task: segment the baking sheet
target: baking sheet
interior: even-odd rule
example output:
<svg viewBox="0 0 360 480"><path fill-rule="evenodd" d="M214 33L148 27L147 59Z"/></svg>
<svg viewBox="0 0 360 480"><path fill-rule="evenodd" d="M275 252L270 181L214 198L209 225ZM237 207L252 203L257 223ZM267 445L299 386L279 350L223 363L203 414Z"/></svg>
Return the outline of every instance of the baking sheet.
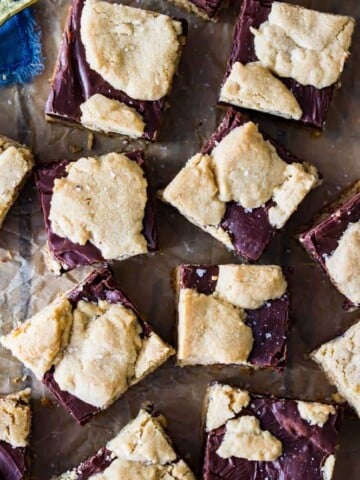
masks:
<svg viewBox="0 0 360 480"><path fill-rule="evenodd" d="M330 400L333 391L316 365L306 358L307 353L324 339L352 323L359 314L342 311L342 298L331 286L325 275L309 258L294 238L296 230L311 219L324 203L335 197L340 189L360 176L358 152L360 148L360 64L359 29L354 34L352 54L342 78L342 89L337 92L331 106L325 131L320 135L312 129L273 117L252 113L250 118L260 122L264 129L298 155L316 165L324 176L324 184L309 196L282 233L273 240L261 263L278 263L294 266L292 317L294 325L289 342L289 364L284 375L262 371L253 372L234 367L215 368L209 367L177 368L172 360L127 393L110 408L84 427L77 426L65 411L52 402L50 394L4 349L0 349L0 391L6 393L27 385L34 389L34 415L32 445L34 479L43 480L74 466L93 453L116 433L138 410L144 401L151 401L168 418L170 435L195 472L200 464L201 439L200 424L201 403L207 383L213 379L228 381L259 392L313 400ZM216 100L230 46L239 1L223 11L217 24L206 23L160 0L123 2L186 18L190 21L189 37L170 99L171 108L165 112L159 140L154 146L95 134L93 150L88 150L88 132L45 122L43 112L49 89L48 82L55 63L68 4L67 0L40 0L34 9L42 30L46 72L30 85L9 87L0 91L0 132L30 145L39 163L114 150L129 150L141 145L146 149L152 189L164 186L213 131L224 113L216 107ZM89 269L80 269L58 279L47 271L44 261L45 229L33 184L30 180L0 231L0 319L2 331L6 332L51 301L57 293L85 276ZM116 263L114 267L120 284L157 331L169 342L173 342L174 315L170 276L171 269L179 263L222 263L239 261L218 242L195 228L171 208L158 204L158 216L161 252ZM341 448L335 470L335 479L359 480L360 422L351 412L346 416L341 435ZM360 17L360 6L358 0L302 0L304 6ZM74 147L82 148L81 153L73 154Z"/></svg>

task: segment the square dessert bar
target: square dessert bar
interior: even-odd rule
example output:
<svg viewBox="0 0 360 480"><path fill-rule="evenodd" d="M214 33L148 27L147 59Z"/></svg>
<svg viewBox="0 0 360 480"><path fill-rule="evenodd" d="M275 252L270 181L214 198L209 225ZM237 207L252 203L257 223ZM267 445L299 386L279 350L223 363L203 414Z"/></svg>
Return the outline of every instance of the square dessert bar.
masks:
<svg viewBox="0 0 360 480"><path fill-rule="evenodd" d="M169 0L173 3L179 7L184 9L195 14L204 20L215 20L220 10L226 1L227 0Z"/></svg>
<svg viewBox="0 0 360 480"><path fill-rule="evenodd" d="M165 15L132 7L96 0L73 0L71 5L46 107L46 115L49 120L59 120L82 126L89 129L109 133L116 133L152 141L156 139L162 115L182 51L188 26L185 21L175 20Z"/></svg>
<svg viewBox="0 0 360 480"><path fill-rule="evenodd" d="M217 129L199 153L195 154L160 195L162 200L172 205L190 221L222 242L228 248L248 261L258 260L275 232L282 228L309 192L320 183L316 167L300 160L264 133L259 131L258 127L239 113L230 109Z"/></svg>
<svg viewBox="0 0 360 480"><path fill-rule="evenodd" d="M28 443L31 426L30 389L26 389L13 394L5 395L0 396L0 476L1 480L23 480L28 477L28 473L27 469L29 457L29 447Z"/></svg>
<svg viewBox="0 0 360 480"><path fill-rule="evenodd" d="M203 471L203 480L225 479L230 480L267 480L271 479L292 480L332 480L339 430L342 419L342 410L339 406L310 402L299 401L254 395L245 390L213 382L209 387L205 401L205 441Z"/></svg>
<svg viewBox="0 0 360 480"><path fill-rule="evenodd" d="M335 87L339 80L348 55L355 22L351 17L322 13L286 3L269 0L243 0L240 13L235 29L234 38L220 95L221 102L297 120L321 128L324 124Z"/></svg>
<svg viewBox="0 0 360 480"><path fill-rule="evenodd" d="M359 370L360 348L360 318L356 323L341 335L325 343L311 353L311 358L321 366L331 384L335 385L339 392L355 410L360 418L360 383Z"/></svg>
<svg viewBox="0 0 360 480"><path fill-rule="evenodd" d="M346 297L345 308L356 308L360 306L360 179L354 184L345 190L337 201L326 208L312 227L300 235L299 240L306 250L325 271L334 285Z"/></svg>
<svg viewBox="0 0 360 480"><path fill-rule="evenodd" d="M195 480L194 476L187 465L178 455L164 429L166 421L164 417L151 414L144 410L140 410L138 416L127 424L120 432L92 457L86 460L74 469L52 479L55 480L82 480L93 478L98 475L105 479L134 480L138 479L149 480Z"/></svg>
<svg viewBox="0 0 360 480"><path fill-rule="evenodd" d="M1 227L10 208L15 201L23 185L30 174L34 164L34 159L29 149L23 145L4 136L0 136L0 227Z"/></svg>
<svg viewBox="0 0 360 480"><path fill-rule="evenodd" d="M63 407L68 411L79 424L85 424L98 412L107 408L129 388L140 381L163 363L174 353L173 349L164 342L140 316L135 307L117 285L110 270L106 267L95 271L80 284L69 292L61 295L48 306L8 334L0 338L0 343L7 348L49 388Z"/></svg>
<svg viewBox="0 0 360 480"><path fill-rule="evenodd" d="M39 167L36 172L36 182L48 237L48 246L51 256L50 268L59 273L79 266L103 262L106 260L123 259L136 255L156 251L158 245L154 211L149 191L144 158L141 150L124 154L111 153L97 157L81 158L76 161L65 160Z"/></svg>
<svg viewBox="0 0 360 480"><path fill-rule="evenodd" d="M227 265L212 266L206 265L181 265L176 270L176 285L178 316L178 361L180 365L238 364L259 368L265 367L274 368L284 368L287 355L287 338L289 326L289 295L287 278L290 272L277 266Z"/></svg>

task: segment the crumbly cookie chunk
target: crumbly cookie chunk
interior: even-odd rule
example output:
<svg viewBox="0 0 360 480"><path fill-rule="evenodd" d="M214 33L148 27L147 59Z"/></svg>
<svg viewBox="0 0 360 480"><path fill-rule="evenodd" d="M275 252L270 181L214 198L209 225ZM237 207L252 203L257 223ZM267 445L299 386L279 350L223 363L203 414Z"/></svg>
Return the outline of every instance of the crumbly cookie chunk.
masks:
<svg viewBox="0 0 360 480"><path fill-rule="evenodd" d="M251 328L245 325L245 311L211 295L200 294L191 289L180 289L178 309L179 313L178 326L178 359L181 365L226 363L242 364L246 362L253 346L253 336Z"/></svg>
<svg viewBox="0 0 360 480"><path fill-rule="evenodd" d="M82 158L69 164L67 168L68 176L55 180L49 217L53 232L61 237L70 239L72 242L84 245L89 241L99 249L105 259L121 259L147 252L147 243L142 233L145 208L147 200L147 183L142 169L136 162L131 160L124 154L111 153L95 158Z"/></svg>
<svg viewBox="0 0 360 480"><path fill-rule="evenodd" d="M102 408L107 407L134 383L161 364L171 355L172 351L155 333L143 341L141 337L142 329L135 314L129 309L120 304L111 304L105 301L101 301L97 304L80 301L73 312L73 324L70 340L55 369L54 377L61 389L90 404ZM155 344L158 350L154 352Z"/></svg>
<svg viewBox="0 0 360 480"><path fill-rule="evenodd" d="M359 320L355 325L350 328L342 335L324 344L318 349L311 353L311 357L322 367L330 382L335 385L339 392L354 408L360 417L360 324Z"/></svg>
<svg viewBox="0 0 360 480"><path fill-rule="evenodd" d="M4 23L9 19L24 9L27 8L37 2L37 0L2 0L0 3L0 27Z"/></svg>
<svg viewBox="0 0 360 480"><path fill-rule="evenodd" d="M223 458L229 458L233 456L253 461L274 461L282 455L282 442L269 432L261 429L259 420L256 417L245 415L227 422L225 435L217 452L218 455Z"/></svg>
<svg viewBox="0 0 360 480"><path fill-rule="evenodd" d="M286 166L284 174L285 179L281 185L274 188L272 195L272 199L276 204L269 209L268 215L271 225L278 229L282 228L310 191L319 184L319 176L317 170L313 165L306 163L302 164L298 163L293 163Z"/></svg>
<svg viewBox="0 0 360 480"><path fill-rule="evenodd" d="M149 336L142 339L142 344L136 360L134 377L132 380L132 384L136 383L153 371L176 352L168 345L156 334L153 331Z"/></svg>
<svg viewBox="0 0 360 480"><path fill-rule="evenodd" d="M335 465L335 456L333 455L329 455L324 464L321 470L323 476L323 480L332 480L333 476L333 473Z"/></svg>
<svg viewBox="0 0 360 480"><path fill-rule="evenodd" d="M235 62L232 67L231 71L222 88L220 94L220 101L228 103L245 108L258 110L264 112L273 114L292 119L300 119L302 115L302 111L295 97L290 90L267 69L258 62L251 62L244 65L239 62Z"/></svg>
<svg viewBox="0 0 360 480"><path fill-rule="evenodd" d="M215 290L216 295L236 306L245 309L256 309L261 307L266 301L281 297L285 292L287 288L287 283L280 266L261 265L257 266L253 265L220 265L218 278Z"/></svg>
<svg viewBox="0 0 360 480"><path fill-rule="evenodd" d="M209 431L213 430L223 425L237 414L240 413L243 408L247 406L250 401L250 397L248 391L216 383L209 387L207 392L208 398L207 402L206 423L206 430Z"/></svg>
<svg viewBox="0 0 360 480"><path fill-rule="evenodd" d="M30 433L31 423L31 410L29 405L31 389L26 389L16 393L0 397L0 440L8 443L13 447L26 447L28 443L28 438Z"/></svg>
<svg viewBox="0 0 360 480"><path fill-rule="evenodd" d="M224 202L234 201L239 203L245 208L258 208L271 198L274 188L283 182L286 164L278 155L275 149L269 141L265 141L254 122L248 122L234 129L222 139L212 152L214 170L219 189L219 199Z"/></svg>
<svg viewBox="0 0 360 480"><path fill-rule="evenodd" d="M316 425L322 427L328 420L330 415L334 415L336 412L334 406L330 405L323 404L315 402L308 402L298 401L297 404L299 412L301 417L305 420L311 425Z"/></svg>
<svg viewBox="0 0 360 480"><path fill-rule="evenodd" d="M166 435L161 425L161 423L144 410L141 410L138 416L122 429L118 435L107 444L107 448L115 454L119 458L125 459L130 461L157 464L163 465L174 461L177 456Z"/></svg>
<svg viewBox="0 0 360 480"><path fill-rule="evenodd" d="M328 272L332 280L337 287L339 291L355 304L360 304L360 221L350 224L341 237L335 250L331 255L325 258L325 264Z"/></svg>
<svg viewBox="0 0 360 480"><path fill-rule="evenodd" d="M97 72L114 88L122 91L134 99L151 101L158 100L167 95L170 89L181 51L181 42L182 28L180 22L174 21L168 16L127 6L95 0L86 0L81 17L81 38L85 48L86 58L91 68Z"/></svg>
<svg viewBox="0 0 360 480"><path fill-rule="evenodd" d="M197 225L201 226L208 225L216 226L220 223L225 211L225 203L219 199L219 192L212 168L212 159L209 155L196 154L187 162L185 166L167 187L163 192L162 197L165 201L176 207L179 211L191 221ZM191 192L196 192L196 196L191 194Z"/></svg>
<svg viewBox="0 0 360 480"><path fill-rule="evenodd" d="M273 2L268 19L257 29L251 28L254 37L255 52L262 65L281 77L289 77L294 79L302 85L312 85L320 90L337 82L343 69L345 61L349 54L349 49L355 22L351 17L323 13L284 3Z"/></svg>
<svg viewBox="0 0 360 480"><path fill-rule="evenodd" d="M80 300L73 312L73 325L70 340L54 372L54 377L61 389L68 392L86 402L99 407L106 407L125 391L128 387L128 380L134 376L136 358L141 347L141 328L134 313L120 304L110 304L104 301L94 304Z"/></svg>
<svg viewBox="0 0 360 480"><path fill-rule="evenodd" d="M22 186L30 173L34 163L33 157L29 149L22 145L4 136L0 136L0 228L10 208L15 201Z"/></svg>
<svg viewBox="0 0 360 480"><path fill-rule="evenodd" d="M218 197L218 188L212 168L212 158L207 155L197 154L187 161L185 166L170 183L160 195L161 199L175 207L187 219L198 227L210 234L215 238L226 245L228 249L233 249L232 241L228 233L219 225L225 213L226 205ZM191 193L196 191L196 196Z"/></svg>
<svg viewBox="0 0 360 480"><path fill-rule="evenodd" d="M95 94L79 106L82 113L80 120L83 126L92 130L108 133L113 132L129 136L133 138L137 138L141 137L144 131L145 125L143 118L136 110L117 100L108 98L101 94Z"/></svg>
<svg viewBox="0 0 360 480"><path fill-rule="evenodd" d="M67 298L63 296L53 302L31 318L12 331L7 335L0 337L0 343L9 350L29 368L33 371L37 378L41 380L46 372L57 362L59 355L68 342L72 321L71 305Z"/></svg>

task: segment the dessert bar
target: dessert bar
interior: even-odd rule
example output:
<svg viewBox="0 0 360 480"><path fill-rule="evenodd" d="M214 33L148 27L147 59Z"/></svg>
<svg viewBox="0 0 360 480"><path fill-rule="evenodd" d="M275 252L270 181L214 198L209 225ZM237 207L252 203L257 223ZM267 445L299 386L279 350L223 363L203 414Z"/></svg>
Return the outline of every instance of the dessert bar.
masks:
<svg viewBox="0 0 360 480"><path fill-rule="evenodd" d="M76 468L57 477L52 480L86 480L92 478L131 480L195 480L194 476L186 464L175 451L169 438L165 432L164 427L165 421L164 417L151 414L142 409L136 418L129 422L120 432L92 457L86 460Z"/></svg>
<svg viewBox="0 0 360 480"><path fill-rule="evenodd" d="M324 125L335 87L338 83L348 55L355 23L351 17L324 13L285 3L269 0L244 0L237 21L230 55L228 60L226 72L220 94L220 102L301 121L320 128Z"/></svg>
<svg viewBox="0 0 360 480"><path fill-rule="evenodd" d="M277 266L231 265L182 265L176 269L176 284L178 319L178 351L177 356L179 365L236 364L260 368L264 367L281 368L285 365L287 349L287 338L289 326L289 295L287 278L290 272Z"/></svg>
<svg viewBox="0 0 360 480"><path fill-rule="evenodd" d="M140 316L135 307L117 285L111 272L106 266L95 271L80 284L68 293L60 295L49 305L8 334L0 338L0 343L7 348L49 388L57 399L79 424L85 424L98 412L107 408L129 388L140 381L163 363L174 353L173 349L164 342Z"/></svg>
<svg viewBox="0 0 360 480"><path fill-rule="evenodd" d="M301 243L314 260L323 268L336 288L346 297L345 308L356 308L360 306L360 179L350 187L344 190L339 199L326 208L319 216L312 227L301 234L299 238Z"/></svg>
<svg viewBox="0 0 360 480"><path fill-rule="evenodd" d="M258 260L274 234L282 228L310 191L320 183L318 172L313 165L303 162L261 131L256 125L234 110L230 109L215 132L201 150L190 159L160 195L161 199L173 206L192 223L209 233L231 250L248 261Z"/></svg>
<svg viewBox="0 0 360 480"><path fill-rule="evenodd" d="M58 120L107 133L116 133L138 138L154 141L157 136L162 116L185 41L187 26L186 21L174 20L166 15L127 6L96 0L73 0L71 5L46 107L46 115L49 120Z"/></svg>
<svg viewBox="0 0 360 480"><path fill-rule="evenodd" d="M34 164L33 156L28 148L4 136L0 136L0 227L1 227L10 208L15 201L23 185L30 174Z"/></svg>
<svg viewBox="0 0 360 480"><path fill-rule="evenodd" d="M338 435L342 417L342 410L339 406L261 396L255 395L245 390L213 382L208 389L205 404L205 439L203 473L203 480L225 479L230 480L267 480L271 479L292 480L332 480L338 441Z"/></svg>
<svg viewBox="0 0 360 480"><path fill-rule="evenodd" d="M29 437L31 426L30 389L26 389L13 394L5 395L0 395L0 476L1 480L24 480L28 477Z"/></svg>
<svg viewBox="0 0 360 480"><path fill-rule="evenodd" d="M154 212L150 197L143 153L138 151L124 154L110 153L99 157L81 158L73 162L66 160L39 167L36 172L36 182L48 236L48 247L51 254L50 267L58 273L78 266L104 262L105 260L124 259L132 256L157 251L157 237Z"/></svg>

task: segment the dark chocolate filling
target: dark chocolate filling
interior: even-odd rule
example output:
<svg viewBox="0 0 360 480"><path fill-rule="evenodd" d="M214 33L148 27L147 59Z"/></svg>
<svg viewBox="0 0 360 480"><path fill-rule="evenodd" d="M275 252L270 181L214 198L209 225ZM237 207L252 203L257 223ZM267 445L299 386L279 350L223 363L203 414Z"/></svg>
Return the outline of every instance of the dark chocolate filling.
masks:
<svg viewBox="0 0 360 480"><path fill-rule="evenodd" d="M259 259L268 244L277 230L270 224L267 212L270 205L250 210L244 209L241 205L231 202L226 205L226 211L221 223L221 227L228 232L232 240L235 251L249 261L255 261Z"/></svg>
<svg viewBox="0 0 360 480"><path fill-rule="evenodd" d="M247 415L256 416L260 422L262 429L268 431L282 442L283 453L277 460L270 462L252 461L236 457L226 459L219 456L216 452L224 438L226 427L222 426L209 432L206 438L205 455L203 469L203 480L237 480L241 479L254 480L278 479L285 480L323 480L323 474L321 470L328 456L335 454L340 426L342 419L342 410L336 406L336 413L330 416L324 427L312 426L299 415L296 401L252 396L250 404L236 417Z"/></svg>
<svg viewBox="0 0 360 480"><path fill-rule="evenodd" d="M259 367L264 367L281 368L285 365L287 350L286 346L289 323L289 306L290 304L288 290L281 298L270 300L260 308L252 310L245 310L247 319L246 322L252 329L254 340L254 344L248 360L253 365ZM210 295L215 291L219 269L219 266L197 265L184 265L179 267L179 276L180 288L187 288L196 290L199 293ZM290 274L289 269L284 271L288 281Z"/></svg>
<svg viewBox="0 0 360 480"><path fill-rule="evenodd" d="M96 263L100 263L105 261L99 249L88 241L85 245L75 244L68 239L60 237L53 232L49 218L54 182L56 178L60 178L66 175L66 166L71 162L67 160L39 167L36 172L36 183L47 232L49 249L64 270L68 270L83 265L87 265ZM142 233L146 239L149 253L158 250L158 243L153 203L148 188L148 200L145 208ZM143 169L146 177L146 168L142 151L126 152L126 156L137 163Z"/></svg>
<svg viewBox="0 0 360 480"><path fill-rule="evenodd" d="M188 0L201 10L203 10L209 18L215 18L220 9L223 1L224 0Z"/></svg>
<svg viewBox="0 0 360 480"><path fill-rule="evenodd" d="M26 473L26 465L27 447L14 447L8 443L4 441L0 441L0 480L24 480Z"/></svg>
<svg viewBox="0 0 360 480"><path fill-rule="evenodd" d="M360 220L360 192L348 200L327 217L320 223L316 225L306 232L301 235L301 241L305 247L317 260L325 269L325 257L332 254L337 247L340 239L350 224Z"/></svg>
<svg viewBox="0 0 360 480"><path fill-rule="evenodd" d="M326 271L325 257L331 255L337 247L340 239L350 224L360 220L360 192L345 201L341 206L337 207L322 221L314 226L309 230L305 232L300 236L300 240L304 247L308 252L321 266ZM348 298L345 307L350 307L354 305Z"/></svg>
<svg viewBox="0 0 360 480"><path fill-rule="evenodd" d="M142 319L137 310L122 290L118 288L117 284L109 267L106 266L99 269L90 274L80 285L76 287L68 294L68 298L74 309L80 300L97 303L100 300L105 300L111 303L120 303L134 312L143 330L142 337L146 337L151 334L152 330L149 324ZM43 377L43 382L55 396L59 402L80 425L87 423L92 417L98 413L101 409L85 402L68 392L61 390L54 378L54 367Z"/></svg>
<svg viewBox="0 0 360 480"><path fill-rule="evenodd" d="M273 0L244 0L241 9L240 14L235 29L231 53L228 62L224 82L230 74L232 66L236 61L245 64L259 60L255 53L254 41L254 37L249 28L252 27L258 29L261 24L267 20L270 12ZM311 86L305 86L301 85L293 79L278 77L294 95L298 102L302 110L303 114L301 118L301 122L323 128L334 90L334 85L321 89Z"/></svg>
<svg viewBox="0 0 360 480"><path fill-rule="evenodd" d="M211 295L215 290L217 282L219 271L219 266L201 265L182 265L179 267L179 280L180 288L187 289L194 289L199 293L207 295Z"/></svg>
<svg viewBox="0 0 360 480"><path fill-rule="evenodd" d="M83 401L72 394L66 391L61 390L54 378L54 367L51 370L47 372L43 378L43 382L46 386L54 395L59 402L65 409L75 420L75 421L81 425L85 425L94 416L101 411L101 409L88 403Z"/></svg>
<svg viewBox="0 0 360 480"><path fill-rule="evenodd" d="M68 17L55 75L52 82L51 90L46 107L46 114L53 117L76 123L80 123L81 116L80 105L96 93L102 94L111 99L117 100L137 110L144 120L146 126L142 137L153 142L156 138L165 104L165 98L155 101L143 101L134 99L128 96L123 92L115 89L96 72L92 70L86 60L85 49L82 43L80 29L82 11L85 0L73 0ZM187 23L183 20L179 20L182 24L184 36L187 32Z"/></svg>
<svg viewBox="0 0 360 480"><path fill-rule="evenodd" d="M268 210L273 204L271 200L262 207L251 209L245 209L240 205L234 202L227 202L226 211L221 223L221 227L227 231L231 239L236 253L249 261L255 261L259 259L269 242L276 232L276 230L270 223L268 217ZM233 109L229 109L226 114L220 125L201 150L201 153L210 155L214 147L226 136L233 130L242 125L248 121L246 117ZM273 145L281 159L288 163L297 162L302 164L302 161L265 133L261 131L262 136Z"/></svg>
<svg viewBox="0 0 360 480"><path fill-rule="evenodd" d="M88 480L92 476L96 474L101 473L113 462L114 458L109 450L102 448L92 457L82 463L76 470L77 480Z"/></svg>

